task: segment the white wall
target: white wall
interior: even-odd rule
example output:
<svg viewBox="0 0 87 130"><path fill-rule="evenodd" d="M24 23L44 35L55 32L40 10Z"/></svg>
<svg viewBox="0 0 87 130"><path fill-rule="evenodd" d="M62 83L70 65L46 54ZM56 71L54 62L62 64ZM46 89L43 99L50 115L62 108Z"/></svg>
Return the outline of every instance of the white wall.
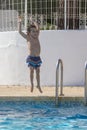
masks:
<svg viewBox="0 0 87 130"><path fill-rule="evenodd" d="M41 69L41 85L55 85L55 78L56 64L58 59L60 58L63 60L64 70L64 85L84 85L84 79L85 63L87 59L87 31L41 31L40 35L41 49L41 55L43 62ZM26 42L27 41L23 39L18 32L0 32L0 85L30 85L29 76L29 70L26 64L26 58L28 54L28 50Z"/></svg>

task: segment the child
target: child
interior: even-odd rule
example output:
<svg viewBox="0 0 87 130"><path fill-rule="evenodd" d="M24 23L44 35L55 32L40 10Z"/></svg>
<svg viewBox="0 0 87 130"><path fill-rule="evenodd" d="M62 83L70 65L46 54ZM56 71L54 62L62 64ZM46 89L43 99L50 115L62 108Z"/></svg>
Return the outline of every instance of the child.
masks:
<svg viewBox="0 0 87 130"><path fill-rule="evenodd" d="M25 34L25 33L21 31L21 18L19 15L18 26L19 28L19 32L27 41L28 46L29 50L29 55L26 60L27 64L28 62L28 66L30 69L30 74L31 88L31 92L33 92L34 84L33 85L34 73L34 69L36 72L37 87L38 88L41 93L42 93L42 91L40 85L40 67L42 62L40 56L40 51L41 51L39 39L39 34L40 30L38 25L37 23L32 21L32 23L27 29L27 34Z"/></svg>

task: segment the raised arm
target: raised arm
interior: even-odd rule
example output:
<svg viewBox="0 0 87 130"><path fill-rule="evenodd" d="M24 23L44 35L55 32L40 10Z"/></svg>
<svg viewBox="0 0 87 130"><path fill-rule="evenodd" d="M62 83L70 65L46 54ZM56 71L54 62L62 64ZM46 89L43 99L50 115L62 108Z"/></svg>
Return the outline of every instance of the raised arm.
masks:
<svg viewBox="0 0 87 130"><path fill-rule="evenodd" d="M40 32L40 28L38 23L34 22L32 23L37 27L35 28L39 31L37 32Z"/></svg>
<svg viewBox="0 0 87 130"><path fill-rule="evenodd" d="M31 16L30 19L31 24L35 25L37 30L38 30L38 34L40 32L40 28L38 23L33 21Z"/></svg>
<svg viewBox="0 0 87 130"><path fill-rule="evenodd" d="M21 17L19 15L18 22L18 30L22 37L23 36L26 40L27 38L27 33L26 35L23 31L22 33L21 24Z"/></svg>

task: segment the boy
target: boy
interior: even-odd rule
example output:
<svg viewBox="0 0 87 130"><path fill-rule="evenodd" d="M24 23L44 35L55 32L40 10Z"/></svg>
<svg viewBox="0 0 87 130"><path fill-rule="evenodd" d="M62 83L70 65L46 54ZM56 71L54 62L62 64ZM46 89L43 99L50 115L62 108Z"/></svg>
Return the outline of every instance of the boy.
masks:
<svg viewBox="0 0 87 130"><path fill-rule="evenodd" d="M42 93L42 91L40 87L40 67L42 62L40 56L40 51L41 51L39 39L39 34L40 30L38 24L32 21L32 23L27 29L27 34L23 33L21 30L21 18L19 15L19 22L18 20L19 25L18 23L19 31L19 32L27 41L28 46L29 50L29 55L26 60L26 61L28 64L29 69L30 67L30 74L31 88L31 92L33 92L34 84L33 85L34 73L34 69L36 72L37 87L38 88L41 93Z"/></svg>

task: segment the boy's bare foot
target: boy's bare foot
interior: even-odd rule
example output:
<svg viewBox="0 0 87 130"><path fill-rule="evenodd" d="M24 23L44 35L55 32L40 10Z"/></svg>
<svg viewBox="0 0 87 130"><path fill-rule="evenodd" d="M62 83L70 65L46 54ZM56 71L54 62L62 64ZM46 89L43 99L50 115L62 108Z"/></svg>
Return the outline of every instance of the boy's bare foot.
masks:
<svg viewBox="0 0 87 130"><path fill-rule="evenodd" d="M39 88L40 93L44 93L43 92L40 87L41 86L37 86L38 90Z"/></svg>
<svg viewBox="0 0 87 130"><path fill-rule="evenodd" d="M33 92L33 87L31 87L31 92Z"/></svg>

